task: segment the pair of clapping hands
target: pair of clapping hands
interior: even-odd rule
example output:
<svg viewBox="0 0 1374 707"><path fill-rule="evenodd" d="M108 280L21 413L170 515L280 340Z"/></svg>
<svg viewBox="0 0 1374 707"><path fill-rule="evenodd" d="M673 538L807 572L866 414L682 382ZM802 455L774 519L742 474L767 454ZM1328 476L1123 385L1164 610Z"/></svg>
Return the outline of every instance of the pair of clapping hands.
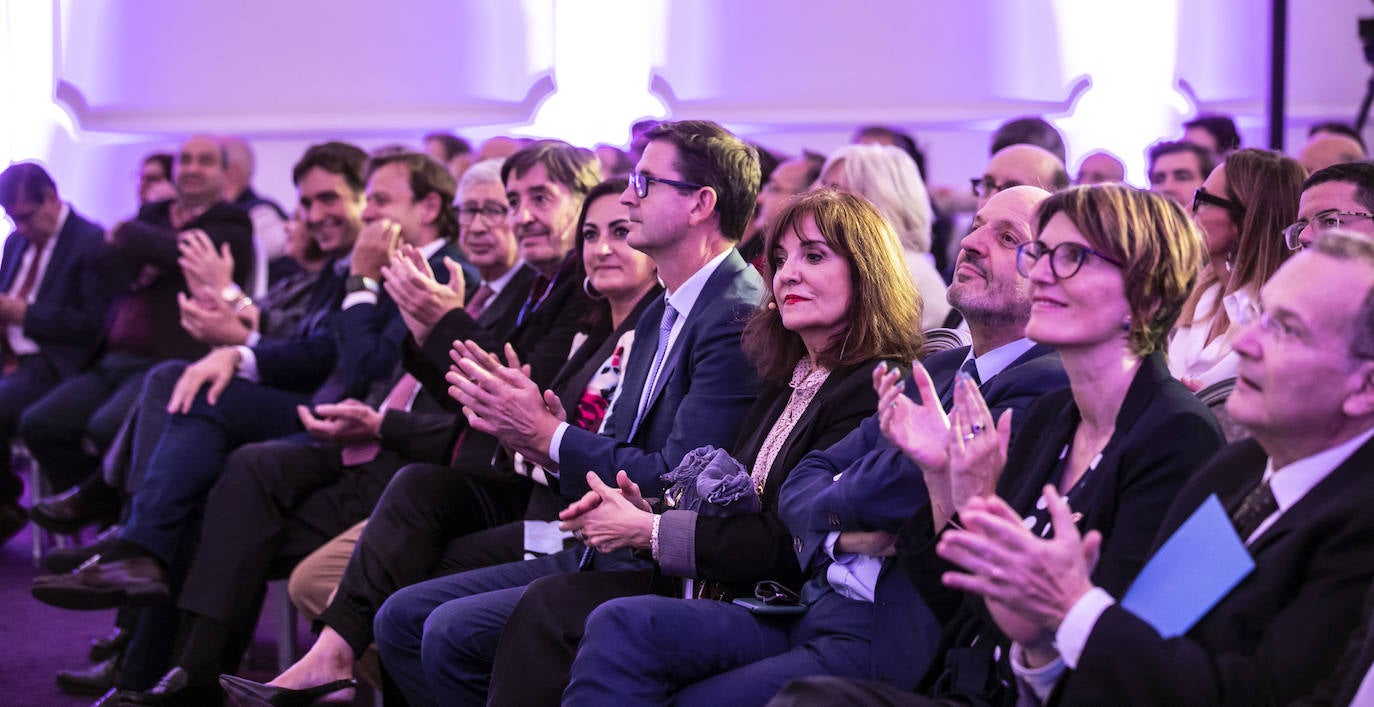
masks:
<svg viewBox="0 0 1374 707"><path fill-rule="evenodd" d="M942 580L947 586L981 595L1001 631L1023 648L1026 659L1034 668L1055 659L1054 634L1069 609L1093 586L1089 576L1098 559L1102 537L1096 530L1081 537L1069 505L1052 484L1042 489L1055 531L1053 539L1041 539L1025 527L1019 514L994 493L1005 464L1011 431L1011 411L1005 411L995 424L976 383L961 372L955 383L954 408L946 416L929 375L919 363L913 363L913 377L922 403L905 396L900 372L881 367L874 372L874 384L879 396L879 421L883 434L921 467L931 499L935 530L940 536L937 553L965 571L944 573Z"/></svg>
<svg viewBox="0 0 1374 707"><path fill-rule="evenodd" d="M513 450L549 468L554 465L548 455L548 444L553 432L566 416L562 403L552 390L540 391L510 345L505 346L505 364L472 342L454 342L451 354L454 364L446 378L450 385L449 394L461 404L472 428L496 437ZM617 475L617 487L610 487L593 471L586 472L586 480L590 490L580 499L560 513L561 529L572 531L579 540L602 553L624 548L649 549L654 515L649 504L642 496L639 488L622 469Z"/></svg>

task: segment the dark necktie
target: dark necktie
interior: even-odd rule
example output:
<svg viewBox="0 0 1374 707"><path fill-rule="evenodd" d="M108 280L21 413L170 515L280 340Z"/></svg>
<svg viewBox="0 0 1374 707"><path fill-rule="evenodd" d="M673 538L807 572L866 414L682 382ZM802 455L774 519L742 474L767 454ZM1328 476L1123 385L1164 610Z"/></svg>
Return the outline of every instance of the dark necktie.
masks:
<svg viewBox="0 0 1374 707"><path fill-rule="evenodd" d="M467 303L464 308L466 313L475 320L483 313L489 301L494 294L494 290L484 281L474 293L472 298Z"/></svg>
<svg viewBox="0 0 1374 707"><path fill-rule="evenodd" d="M1242 541L1246 541L1262 523L1266 519L1278 510L1278 505L1268 481L1266 480L1258 484L1247 494L1239 505L1231 514L1231 520Z"/></svg>
<svg viewBox="0 0 1374 707"><path fill-rule="evenodd" d="M942 407L948 410L952 407L955 392L958 380L957 374L950 382L941 395L941 403ZM970 376L976 385L981 385L981 381L977 369L975 358L970 357L960 366L960 372L964 373Z"/></svg>

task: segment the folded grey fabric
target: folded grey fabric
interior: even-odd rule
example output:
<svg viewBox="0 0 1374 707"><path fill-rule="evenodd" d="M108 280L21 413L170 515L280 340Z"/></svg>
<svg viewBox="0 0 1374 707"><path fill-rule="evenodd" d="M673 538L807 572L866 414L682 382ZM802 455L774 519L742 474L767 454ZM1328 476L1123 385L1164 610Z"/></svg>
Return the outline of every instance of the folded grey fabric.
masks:
<svg viewBox="0 0 1374 707"><path fill-rule="evenodd" d="M673 509L693 511L704 515L723 516L760 511L761 503L749 474L743 465L723 450L710 446L703 446L686 454L679 466L661 477L668 488L664 496L665 505Z"/></svg>

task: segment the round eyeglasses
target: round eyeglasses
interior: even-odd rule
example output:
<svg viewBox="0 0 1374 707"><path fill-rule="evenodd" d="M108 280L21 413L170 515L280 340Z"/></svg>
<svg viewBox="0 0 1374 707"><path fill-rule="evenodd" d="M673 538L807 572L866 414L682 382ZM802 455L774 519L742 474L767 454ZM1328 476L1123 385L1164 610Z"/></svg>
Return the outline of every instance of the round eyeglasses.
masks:
<svg viewBox="0 0 1374 707"><path fill-rule="evenodd" d="M1095 256L1119 268L1124 266L1120 262L1102 253L1082 244L1070 242L1064 242L1052 248L1038 240L1018 245L1016 252L1016 266L1018 273L1024 277L1029 277L1036 262L1048 254L1051 273L1057 281L1073 277L1081 268L1089 255Z"/></svg>

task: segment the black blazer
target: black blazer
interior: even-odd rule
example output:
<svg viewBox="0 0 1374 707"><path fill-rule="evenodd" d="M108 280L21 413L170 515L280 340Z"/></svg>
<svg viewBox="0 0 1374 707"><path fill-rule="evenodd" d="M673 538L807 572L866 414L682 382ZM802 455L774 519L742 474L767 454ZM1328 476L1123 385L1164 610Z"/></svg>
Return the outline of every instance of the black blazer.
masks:
<svg viewBox="0 0 1374 707"><path fill-rule="evenodd" d="M765 579L774 579L796 586L802 579L790 532L778 516L778 493L791 470L809 452L826 449L846 436L876 412L877 396L872 383L872 372L878 361L863 364L839 367L828 376L784 442L775 459L761 495L762 512L721 517L697 515L695 525L696 570L700 577L734 585L725 589L731 596L752 596L753 583ZM792 390L787 384L769 384L745 418L734 456L751 472L765 439L785 409ZM889 365L905 368L906 363L889 361Z"/></svg>
<svg viewBox="0 0 1374 707"><path fill-rule="evenodd" d="M1295 707L1329 707L1335 705L1349 705L1374 662L1374 615L1374 584L1366 594L1363 616L1347 643L1345 652L1333 673L1324 680L1312 694L1294 703Z"/></svg>
<svg viewBox="0 0 1374 707"><path fill-rule="evenodd" d="M1360 620L1361 602L1374 574L1374 487L1368 476L1374 465L1374 444L1371 440L1314 487L1249 546L1257 567L1184 636L1164 640L1147 624L1119 606L1110 607L1095 624L1077 668L1062 680L1051 700L1066 705L1128 704L1149 705L1284 705L1311 691L1335 666L1349 635ZM1233 507L1260 479L1268 457L1254 440L1244 440L1227 447L1182 490L1163 520L1156 546L1169 537L1209 495L1216 493L1225 507Z"/></svg>
<svg viewBox="0 0 1374 707"><path fill-rule="evenodd" d="M1142 568L1164 513L1182 486L1224 444L1220 428L1212 414L1188 389L1170 376L1162 354L1147 356L1134 377L1116 418L1115 429L1096 467L1082 478L1083 487L1072 497L1073 509L1083 515L1078 524L1081 531L1096 529L1104 535L1101 557L1093 573L1093 582L1119 597ZM953 592L940 583L941 573L957 569L935 554L935 537L928 512L904 529L903 555L908 574L946 626L940 641L944 660L935 664L920 685L937 696L954 693L986 704L1009 703L1015 693L1000 694L997 683L1015 684L1007 658L1009 642L987 615L981 598ZM1059 462L1060 451L1071 441L1081 419L1070 388L1048 393L1032 405L1010 451L998 492L1022 516L1030 515ZM1000 674L981 695L969 684L937 688L935 683L967 680L967 671L979 669L986 675ZM990 664L993 645L1001 646L1003 656L996 666ZM983 655L980 667L964 663L970 655ZM974 645L984 647L977 653L962 651Z"/></svg>
<svg viewBox="0 0 1374 707"><path fill-rule="evenodd" d="M83 218L70 209L63 227L56 235L52 253L44 277L27 309L22 326L24 335L39 345L39 355L60 379L74 375L89 361L98 341L109 304L108 294L104 289L99 267L105 249L101 227ZM3 257L0 261L0 293L10 291L19 275L21 263L28 240L16 234L5 242Z"/></svg>
<svg viewBox="0 0 1374 707"><path fill-rule="evenodd" d="M151 349L143 352L155 358L197 359L209 351L207 346L192 339L180 326L180 310L175 296L186 289L186 281L177 262L179 255L176 239L178 231L202 229L217 248L227 243L234 259L233 280L246 290L250 288L254 263L251 222L244 212L222 200L179 229L172 228L170 214L172 200L143 205L136 220L123 223L115 228L114 247L107 251L107 281L114 293L146 299L152 334ZM145 287L137 285L136 280L145 264L159 270L158 276Z"/></svg>

